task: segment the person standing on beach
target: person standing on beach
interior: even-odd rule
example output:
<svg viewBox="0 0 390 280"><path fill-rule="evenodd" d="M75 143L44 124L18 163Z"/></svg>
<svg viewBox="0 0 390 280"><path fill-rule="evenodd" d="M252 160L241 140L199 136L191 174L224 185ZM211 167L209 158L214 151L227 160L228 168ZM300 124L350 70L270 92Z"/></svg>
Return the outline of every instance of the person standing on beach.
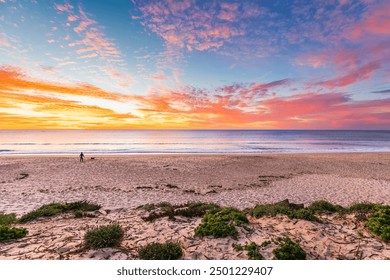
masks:
<svg viewBox="0 0 390 280"><path fill-rule="evenodd" d="M82 151L79 156L80 158L80 162L83 162L84 155Z"/></svg>

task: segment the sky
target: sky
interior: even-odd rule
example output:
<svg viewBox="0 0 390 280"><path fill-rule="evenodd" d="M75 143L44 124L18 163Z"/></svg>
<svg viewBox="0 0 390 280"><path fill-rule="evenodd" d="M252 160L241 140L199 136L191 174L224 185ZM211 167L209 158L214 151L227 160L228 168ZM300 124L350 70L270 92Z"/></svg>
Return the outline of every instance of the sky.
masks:
<svg viewBox="0 0 390 280"><path fill-rule="evenodd" d="M386 129L390 129L390 12L390 0L253 0L239 1L159 0L155 1L135 0L54 0L0 0L0 129Z"/></svg>

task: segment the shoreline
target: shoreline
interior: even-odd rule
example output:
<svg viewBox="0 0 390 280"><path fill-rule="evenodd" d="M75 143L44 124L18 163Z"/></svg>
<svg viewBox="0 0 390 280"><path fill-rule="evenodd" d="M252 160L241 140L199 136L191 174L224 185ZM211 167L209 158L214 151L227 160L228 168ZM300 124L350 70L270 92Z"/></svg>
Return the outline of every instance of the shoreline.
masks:
<svg viewBox="0 0 390 280"><path fill-rule="evenodd" d="M201 152L197 153L84 153L85 157L91 156L114 157L121 157L144 156L258 156L291 155L353 155L360 154L358 155L371 154L389 154L390 156L390 151L358 151L354 152L348 151L331 152L327 151L319 152L279 152L257 153L244 153L240 152L236 153L205 153ZM74 153L53 153L51 154L0 154L0 158L13 157L76 157L80 154Z"/></svg>

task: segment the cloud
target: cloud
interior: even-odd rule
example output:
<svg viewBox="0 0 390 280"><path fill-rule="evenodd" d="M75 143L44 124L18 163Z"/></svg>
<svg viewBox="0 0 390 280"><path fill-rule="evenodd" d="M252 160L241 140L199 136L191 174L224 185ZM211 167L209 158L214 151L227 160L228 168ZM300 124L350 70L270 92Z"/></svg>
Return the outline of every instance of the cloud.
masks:
<svg viewBox="0 0 390 280"><path fill-rule="evenodd" d="M142 102L145 106L138 109L145 114L143 118L152 122L158 116L163 119L173 120L177 119L184 120L181 127L202 128L246 128L315 129L343 129L351 128L368 129L372 128L385 129L390 128L390 110L389 106L390 98L386 99L359 101L354 101L350 94L341 92L313 93L296 94L286 97L267 96L263 98L251 98L247 95L242 96L240 90L245 86L238 84L234 84L209 91L188 87L177 90L166 88L154 88Z"/></svg>
<svg viewBox="0 0 390 280"><path fill-rule="evenodd" d="M339 78L334 78L325 82L331 87L346 86L362 80L367 80L373 77L380 64L382 69L388 68L390 60L390 44L387 33L390 29L386 27L390 24L390 16L386 13L390 6L389 1L373 1L369 2L365 1L361 2L345 1L347 2L340 2L343 11L345 9L344 5L354 9L361 9L360 16L354 16L350 23L340 28L337 36L322 48L319 50L310 51L299 56L295 61L297 65L309 65L316 69L320 67L332 69ZM339 17L343 17L344 13L340 13ZM382 32L382 27L388 31ZM328 17L333 20L333 17ZM357 76L354 79L353 75Z"/></svg>
<svg viewBox="0 0 390 280"><path fill-rule="evenodd" d="M55 9L61 12L65 12L70 13L73 9L74 8L71 4L70 5L68 1L64 1L64 4L63 5L59 4L55 4Z"/></svg>
<svg viewBox="0 0 390 280"><path fill-rule="evenodd" d="M0 45L2 45L6 47L10 47L11 46L9 42L8 42L6 38L0 38Z"/></svg>
<svg viewBox="0 0 390 280"><path fill-rule="evenodd" d="M114 93L108 92L88 84L76 84L78 85L51 83L46 81L34 80L23 73L22 69L15 67L5 65L0 68L0 114L1 118L0 123L0 128L68 128L91 128L95 127L104 128L109 128L111 124L117 127L128 125L129 121L137 118L129 111L132 111L131 103L136 102L136 98L130 99Z"/></svg>
<svg viewBox="0 0 390 280"><path fill-rule="evenodd" d="M384 89L386 90L372 91L372 93L386 94L389 94L390 93L390 89Z"/></svg>
<svg viewBox="0 0 390 280"><path fill-rule="evenodd" d="M23 70L20 68L7 65L0 66L0 78L1 82L0 87L1 90L8 90L17 92L20 91L24 91L33 90L39 92L51 92L60 94L75 95L87 96L103 98L114 99L119 98L119 95L106 92L98 88L91 85L85 84L81 84L76 86L72 85L64 85L42 81L34 80L25 74Z"/></svg>
<svg viewBox="0 0 390 280"><path fill-rule="evenodd" d="M367 64L341 77L338 77L333 79L322 81L312 84L314 86L319 86L331 89L333 89L337 87L345 87L353 84L359 82L370 79L374 74L376 70L380 69L380 63L376 61Z"/></svg>
<svg viewBox="0 0 390 280"><path fill-rule="evenodd" d="M114 80L117 87L127 89L133 80L131 75L124 67L119 65L124 63L121 52L119 50L116 46L113 40L109 39L105 34L102 27L98 25L97 21L92 18L80 5L76 8L68 3L66 1L64 5L55 5L55 9L60 13L65 13L67 16L67 23L70 28L74 26L72 30L81 39L72 41L70 41L70 36L67 36L67 46L73 48L79 59L84 60L99 59L100 62L103 61L105 65L99 68L110 80ZM71 62L63 62L58 66L62 66L73 63Z"/></svg>
<svg viewBox="0 0 390 280"><path fill-rule="evenodd" d="M260 14L260 7L251 5L252 13L244 12L248 4L233 3L233 4L213 2L213 1L203 3L193 0L187 0L185 1L138 1L137 5L142 14L140 18L143 24L149 28L164 40L167 44L191 51L195 50L202 51L221 48L225 43L231 42L233 38L249 33L244 24L234 24L239 21L243 23Z"/></svg>
<svg viewBox="0 0 390 280"><path fill-rule="evenodd" d="M294 84L295 80L285 79L261 83L257 82L244 84L236 83L212 89L204 89L186 86L174 89L160 85L151 88L145 96L135 94L121 95L87 84L64 84L32 79L20 68L7 65L0 67L0 128L10 128L11 122L15 127L26 128L64 128L68 127L91 128L210 128L287 129L356 129L390 129L390 98L377 99L360 101L354 100L352 95L345 92L329 91L325 93L311 92L299 93L286 96L280 95L278 91ZM380 93L389 91L384 89Z"/></svg>
<svg viewBox="0 0 390 280"><path fill-rule="evenodd" d="M345 32L345 36L346 36L353 40L357 40L366 39L371 36L386 36L390 35L390 16L388 11L390 10L390 2L386 1L383 2L379 1L377 5L371 6L360 21L355 25L350 28Z"/></svg>
<svg viewBox="0 0 390 280"><path fill-rule="evenodd" d="M74 30L76 33L80 33L86 30L89 26L97 24L95 23L97 22L88 17L81 7L80 5L79 8L79 12L80 16L78 17L74 15L71 14L69 19L69 16L68 19L71 22L75 21L78 18L80 18L80 21L78 26L74 28Z"/></svg>

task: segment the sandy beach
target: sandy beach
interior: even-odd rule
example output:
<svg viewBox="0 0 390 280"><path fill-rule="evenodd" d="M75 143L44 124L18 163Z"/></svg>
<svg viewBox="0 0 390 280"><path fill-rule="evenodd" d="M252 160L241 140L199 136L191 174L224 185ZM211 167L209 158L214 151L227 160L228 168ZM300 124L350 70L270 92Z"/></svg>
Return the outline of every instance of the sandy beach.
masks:
<svg viewBox="0 0 390 280"><path fill-rule="evenodd" d="M310 259L390 259L390 246L369 233L362 224L349 217L332 214L321 217L332 222L321 224L299 220L294 220L281 216L251 220L252 233L241 233L238 241L227 238L218 239L194 237L194 229L200 222L200 218L185 218L174 221L163 218L150 223L140 219L147 212L136 207L149 203L169 202L173 204L180 204L192 201L210 202L242 209L252 207L260 203L272 203L287 199L294 203L309 204L317 200L324 200L344 206L357 202L369 202L390 204L390 153L353 153L349 154L280 154L258 155L139 155L117 156L86 156L84 162L80 163L77 156L4 156L0 158L0 212L22 214L48 203L86 200L102 205L102 210L97 211L94 217L78 219L66 214L51 218L41 219L24 225L29 231L29 235L19 240L0 244L0 259L135 259L137 248L151 242L171 240L180 242L185 250L184 259L246 259L246 254L233 250L232 243L260 242L277 235L295 237L308 253ZM121 248L82 251L83 234L93 226L118 222L127 230ZM270 255L271 247L263 252L265 256Z"/></svg>

